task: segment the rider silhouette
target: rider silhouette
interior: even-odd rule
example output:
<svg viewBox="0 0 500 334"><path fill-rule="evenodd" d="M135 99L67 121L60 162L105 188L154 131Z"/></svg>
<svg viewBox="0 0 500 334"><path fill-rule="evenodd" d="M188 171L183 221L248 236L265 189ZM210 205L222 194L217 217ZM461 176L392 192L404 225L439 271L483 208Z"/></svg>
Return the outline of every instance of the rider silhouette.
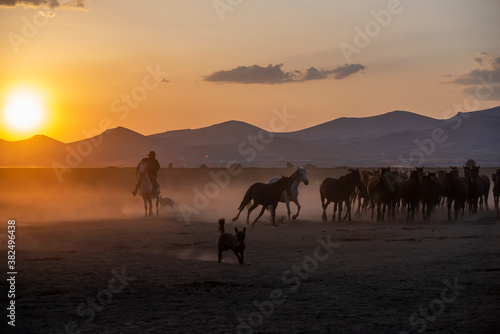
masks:
<svg viewBox="0 0 500 334"><path fill-rule="evenodd" d="M148 155L148 157L143 158L137 166L136 171L136 175L139 171L140 166L143 162L147 164L147 172L153 186L153 189L156 189L158 187L157 176L157 172L160 168L159 162L156 159L156 155L155 151L150 151ZM133 192L132 193L135 197L141 185L142 179L138 177L138 181L135 188Z"/></svg>

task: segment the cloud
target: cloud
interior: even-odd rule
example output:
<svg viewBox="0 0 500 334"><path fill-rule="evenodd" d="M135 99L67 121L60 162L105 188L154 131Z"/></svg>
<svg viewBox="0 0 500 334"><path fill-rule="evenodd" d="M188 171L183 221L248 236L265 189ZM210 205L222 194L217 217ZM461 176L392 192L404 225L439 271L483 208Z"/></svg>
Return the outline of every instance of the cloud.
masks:
<svg viewBox="0 0 500 334"><path fill-rule="evenodd" d="M58 8L67 8L84 9L86 8L85 4L85 0L0 0L0 7L13 7L20 6L36 8L40 7L44 7L53 9Z"/></svg>
<svg viewBox="0 0 500 334"><path fill-rule="evenodd" d="M346 64L341 66L340 66L333 70L332 73L334 74L334 78L337 79L343 79L359 71L362 71L366 69L366 66L359 64Z"/></svg>
<svg viewBox="0 0 500 334"><path fill-rule="evenodd" d="M337 80L343 79L359 71L366 69L366 66L359 64L347 64L339 66L332 70L317 69L312 66L304 72L297 70L285 72L282 69L283 64L271 65L264 67L255 64L251 66L239 66L230 70L221 70L202 77L202 80L212 82L252 84L280 84L292 82L301 82L313 80L320 80L328 78L331 74Z"/></svg>
<svg viewBox="0 0 500 334"><path fill-rule="evenodd" d="M480 99L491 100L500 100L500 56L496 57L484 52L476 53L476 56L472 58L473 62L479 66L469 72L455 77L452 81L443 82L449 84L456 84L466 86L463 91L466 94L471 94Z"/></svg>

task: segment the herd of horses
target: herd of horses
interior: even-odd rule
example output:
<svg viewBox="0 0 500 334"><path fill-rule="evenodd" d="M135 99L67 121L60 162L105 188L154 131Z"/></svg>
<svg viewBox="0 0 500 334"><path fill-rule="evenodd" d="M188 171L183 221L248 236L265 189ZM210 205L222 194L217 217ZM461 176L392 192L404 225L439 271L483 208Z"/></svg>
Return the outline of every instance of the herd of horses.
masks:
<svg viewBox="0 0 500 334"><path fill-rule="evenodd" d="M333 206L332 222L338 214L338 220L347 219L351 222L351 208L357 203L356 216L371 210L371 218L373 221L376 211L376 221L383 221L386 217L395 219L397 212L406 212L406 221L413 221L417 210L421 210L424 221L430 221L437 207L446 205L448 210L448 220L452 220L452 207L455 221L459 214L463 217L466 209L472 214L478 213L478 208L488 208L488 199L491 187L493 191L495 209L499 214L500 180L500 168L492 176L492 181L488 176L480 174L480 167L467 167L463 166L464 175L460 176L460 170L456 167L450 167L450 171L441 170L436 172L425 171L422 166L408 172L401 172L388 167L363 172L358 169L349 169L347 174L338 178L325 178L321 184L319 190L323 212L322 219L327 220L327 208L331 202ZM238 209L238 214L232 221L237 220L244 209L248 206L246 221L249 225L250 213L261 204L261 211L251 224L253 227L266 210L270 211L273 225L275 225L275 214L278 203L285 203L287 208L288 222L296 219L299 215L301 207L298 199L300 183L309 184L308 176L305 168L297 167L290 176L273 177L265 183L255 183L248 188ZM153 182L149 179L146 163L139 166L138 176L142 179L140 191L144 201L145 215L153 215L153 199L156 199L156 214L159 215L158 202L160 195L160 187L153 189ZM297 205L297 213L291 216L290 201ZM342 219L343 204L347 209Z"/></svg>
<svg viewBox="0 0 500 334"><path fill-rule="evenodd" d="M448 210L448 220L452 220L452 206L454 211L454 219L456 220L460 211L463 218L466 207L471 214L477 213L479 208L488 208L488 200L491 184L489 177L480 173L480 167L463 167L464 176L460 176L460 170L456 167L451 167L450 171L441 170L436 172L424 171L424 167L417 167L408 173L393 170L389 167L376 170L359 172L359 169L349 169L347 174L339 178L325 178L320 186L321 205L323 210L322 218L325 222L327 218L326 211L330 203L333 203L333 222L338 212L338 220L347 219L351 222L351 207L358 203L357 209L355 214L359 215L371 208L371 218L374 219L376 210L376 221L383 221L387 212L388 218L396 219L396 212L406 212L406 221L413 221L417 210L421 209L423 220L429 222L433 213L440 206L446 205ZM273 225L275 225L275 212L279 201L287 204L288 218L290 222L290 200L297 204L298 211L291 219L296 219L300 211L300 205L298 199L298 185L302 182L307 185L309 183L305 169L297 168L292 175L272 178L266 183L254 183L247 191L238 209L238 214L233 220L237 220L243 210L253 201L247 212L247 224L249 224L250 213L261 204L261 211L252 223L253 227L266 209L270 210ZM500 168L492 176L495 209L499 212L500 180ZM342 214L344 202L346 207L346 212L343 219Z"/></svg>

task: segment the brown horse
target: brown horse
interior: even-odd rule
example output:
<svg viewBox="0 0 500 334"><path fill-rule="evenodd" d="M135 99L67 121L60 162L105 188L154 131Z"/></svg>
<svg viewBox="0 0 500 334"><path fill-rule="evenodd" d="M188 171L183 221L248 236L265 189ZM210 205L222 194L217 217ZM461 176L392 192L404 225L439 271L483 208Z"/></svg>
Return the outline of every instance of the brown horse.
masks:
<svg viewBox="0 0 500 334"><path fill-rule="evenodd" d="M421 184L423 176L423 168L416 168L416 170L410 172L410 176L403 182L401 191L403 200L406 204L407 208L407 216L406 221L414 220L414 213L417 208L422 197L422 193Z"/></svg>
<svg viewBox="0 0 500 334"><path fill-rule="evenodd" d="M455 216L455 220L457 220L458 212L461 208L462 212L462 217L464 216L465 206L467 200L468 192L468 183L466 179L462 177L457 177L453 171L451 172L445 172L445 178L443 182L443 196L447 199L448 215L448 220L451 220L451 207L453 202Z"/></svg>
<svg viewBox="0 0 500 334"><path fill-rule="evenodd" d="M373 173L368 171L365 171L361 172L361 186L357 188L358 206L356 211L356 215L361 215L362 211L366 211L367 208L370 201L370 197L368 193L368 184L370 177Z"/></svg>
<svg viewBox="0 0 500 334"><path fill-rule="evenodd" d="M472 212L473 214L477 213L478 207L478 201L483 197L484 193L484 184L483 180L479 177L479 167L464 167L464 173L468 182L469 192L468 196L469 212Z"/></svg>
<svg viewBox="0 0 500 334"><path fill-rule="evenodd" d="M373 220L375 205L377 208L377 221L383 221L386 209L389 208L389 212L391 210L393 197L396 190L396 186L394 185L392 175L390 171L390 167L386 168L381 168L380 174L370 179L368 185L368 192L370 196L372 212L372 218Z"/></svg>
<svg viewBox="0 0 500 334"><path fill-rule="evenodd" d="M236 221L241 213L248 204L253 200L253 204L248 210L246 223L249 224L249 218L250 214L257 206L262 205L262 209L260 213L251 225L253 228L266 209L270 206L272 220L272 224L276 227L275 220L275 214L277 205L281 198L283 192L286 191L289 197L290 195L290 189L292 182L291 178L282 176L279 180L271 184L261 183L256 183L249 187L238 209L239 211L236 217L231 220Z"/></svg>
<svg viewBox="0 0 500 334"><path fill-rule="evenodd" d="M421 189L422 187L422 211L423 219L430 223L432 211L437 204L439 204L442 191L441 184L435 173L427 172L427 175L423 175Z"/></svg>
<svg viewBox="0 0 500 334"><path fill-rule="evenodd" d="M323 210L322 218L325 222L327 219L326 209L332 201L334 204L332 221L335 221L335 216L337 209L337 204L339 211L338 218L341 222L342 203L346 202L348 220L351 221L351 205L350 196L355 187L362 187L359 169L354 170L349 168L349 172L346 175L339 178L340 179L328 178L325 179L320 186L320 190L321 202Z"/></svg>
<svg viewBox="0 0 500 334"><path fill-rule="evenodd" d="M500 213L499 205L500 189L500 169L497 169L496 174L492 174L493 188L493 192L495 208L497 212L497 214Z"/></svg>

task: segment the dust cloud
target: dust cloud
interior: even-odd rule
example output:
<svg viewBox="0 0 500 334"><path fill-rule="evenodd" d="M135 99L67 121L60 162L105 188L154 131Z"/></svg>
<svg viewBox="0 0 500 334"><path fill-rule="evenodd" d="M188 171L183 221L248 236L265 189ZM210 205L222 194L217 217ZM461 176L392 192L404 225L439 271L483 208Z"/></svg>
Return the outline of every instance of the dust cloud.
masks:
<svg viewBox="0 0 500 334"><path fill-rule="evenodd" d="M35 168L31 169L5 169L0 169L0 210L6 219L15 219L20 224L34 225L70 221L68 222L108 219L144 219L144 203L140 196L133 197L132 193L137 179L133 168L74 169L71 173L65 173L63 181L59 181L52 169ZM226 173L228 177L216 179L213 175L221 175L225 173L223 169L181 168L161 169L158 179L162 190L162 197L172 199L175 203L173 208L166 206L160 209L160 217L155 219L166 219L184 224L195 222L216 224L219 218L225 218L227 223L231 223L231 219L236 216L238 208L248 187L257 182L265 182L273 176L290 175L294 170L288 169L246 168L236 175L230 175ZM325 177L339 177L348 171L344 168L314 169L308 171L309 185L299 184L299 198L301 209L298 220L321 221L322 208L319 193L319 186ZM285 203L279 203L276 214L277 222L287 223L287 212ZM372 218L369 210L360 217L355 215L357 202L351 210L353 219L368 221ZM247 212L245 208L234 226L245 226ZM270 213L266 211L257 224L270 224ZM251 213L250 222L261 212L259 207ZM291 215L297 214L297 206L290 202ZM333 204L327 208L328 221L332 218ZM490 209L493 204L490 195Z"/></svg>

